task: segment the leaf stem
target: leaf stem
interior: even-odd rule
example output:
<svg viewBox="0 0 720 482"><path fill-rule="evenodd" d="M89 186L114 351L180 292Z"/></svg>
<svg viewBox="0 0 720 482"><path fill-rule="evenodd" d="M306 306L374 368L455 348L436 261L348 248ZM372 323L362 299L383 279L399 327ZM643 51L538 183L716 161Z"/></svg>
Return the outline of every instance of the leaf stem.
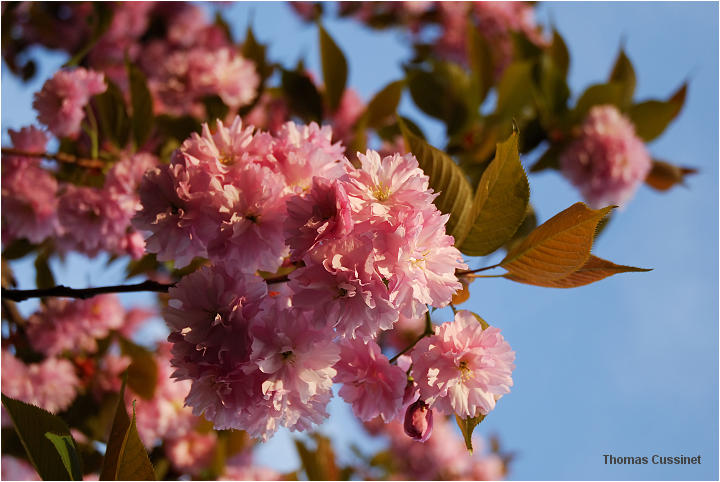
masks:
<svg viewBox="0 0 720 482"><path fill-rule="evenodd" d="M93 159L97 159L99 154L98 137L98 126L96 118L92 109L88 104L86 108L87 117L90 125L88 132L91 142L91 155Z"/></svg>
<svg viewBox="0 0 720 482"><path fill-rule="evenodd" d="M456 271L456 275L461 276L480 272L496 268L500 266L500 264L494 264L496 265L486 266L488 267L479 268L472 270L464 270Z"/></svg>
<svg viewBox="0 0 720 482"><path fill-rule="evenodd" d="M423 333L412 343L394 356L389 360L389 363L395 363L399 357L410 350L421 340L427 336L434 334L433 325L428 311L425 315L425 328Z"/></svg>

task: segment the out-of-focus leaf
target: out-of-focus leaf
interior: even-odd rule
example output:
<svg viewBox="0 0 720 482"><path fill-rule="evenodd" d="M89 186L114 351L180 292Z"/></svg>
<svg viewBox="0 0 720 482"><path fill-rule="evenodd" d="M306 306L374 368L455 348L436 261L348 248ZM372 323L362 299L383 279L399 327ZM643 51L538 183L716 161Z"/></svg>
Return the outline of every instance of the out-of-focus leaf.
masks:
<svg viewBox="0 0 720 482"><path fill-rule="evenodd" d="M160 263L158 262L154 253L149 253L137 260L132 260L127 264L126 271L126 279L153 271L157 270L160 266Z"/></svg>
<svg viewBox="0 0 720 482"><path fill-rule="evenodd" d="M347 62L343 53L336 43L319 22L318 28L321 60L326 99L331 112L335 112L339 106L341 98L345 88L348 74L348 69Z"/></svg>
<svg viewBox="0 0 720 482"><path fill-rule="evenodd" d="M581 268L589 258L597 226L601 219L611 211L612 206L596 210L588 208L584 203L576 203L553 217L534 230L524 241L508 253L500 265L512 275L536 283L543 283L563 278Z"/></svg>
<svg viewBox="0 0 720 482"><path fill-rule="evenodd" d="M309 480L339 480L339 472L335 462L335 457L329 439L318 435L314 435L317 447L314 451L309 449L302 441L296 439L295 444L307 476Z"/></svg>
<svg viewBox="0 0 720 482"><path fill-rule="evenodd" d="M664 191L668 190L677 184L684 185L684 178L688 175L697 173L697 170L693 168L677 166L660 160L653 160L652 168L645 180L646 184L655 189L660 191Z"/></svg>
<svg viewBox="0 0 720 482"><path fill-rule="evenodd" d="M155 472L137 432L134 408L132 419L129 418L125 407L124 395L125 383L123 383L120 393L116 411L107 446L105 457L100 475L100 480L155 480Z"/></svg>
<svg viewBox="0 0 720 482"><path fill-rule="evenodd" d="M448 134L452 135L463 127L468 119L469 107L472 100L470 79L462 68L451 62L437 62L433 64L433 70L429 71L415 68L408 68L406 73L409 91L414 102L422 111L431 116L441 120L446 124Z"/></svg>
<svg viewBox="0 0 720 482"><path fill-rule="evenodd" d="M293 71L283 70L281 78L282 88L288 102L290 109L305 120L319 122L322 120L323 110L322 98L315 85L312 81L306 74Z"/></svg>
<svg viewBox="0 0 720 482"><path fill-rule="evenodd" d="M496 155L484 172L478 185L473 202L471 219L473 223L466 238L456 238L456 246L465 254L473 256L484 256L493 252L510 240L525 216L530 193L528 181L519 159L518 146L518 133L514 132L506 141L497 144Z"/></svg>
<svg viewBox="0 0 720 482"><path fill-rule="evenodd" d="M32 252L36 247L36 245L32 244L27 239L23 238L14 241L5 247L5 248L2 252L2 258L6 260L13 260L20 259L26 256Z"/></svg>
<svg viewBox="0 0 720 482"><path fill-rule="evenodd" d="M70 430L62 419L38 407L13 399L2 394L2 404L8 412L30 461L43 480L67 480L69 476L62 459L52 442L44 435L49 432L56 434L70 436Z"/></svg>
<svg viewBox="0 0 720 482"><path fill-rule="evenodd" d="M582 121L593 106L600 105L610 104L622 109L623 103L624 90L622 85L617 83L612 82L605 84L596 84L589 87L581 96L578 100L574 110L574 114L577 121Z"/></svg>
<svg viewBox="0 0 720 482"><path fill-rule="evenodd" d="M55 286L55 279L53 274L49 265L49 260L50 252L47 250L43 250L36 258L34 263L36 272L36 285L38 289L46 289Z"/></svg>
<svg viewBox="0 0 720 482"><path fill-rule="evenodd" d="M471 93L475 98L473 104L478 106L482 103L493 84L494 78L494 70L491 47L484 36L480 35L477 28L471 20L468 20L467 28L468 42L468 57L471 69Z"/></svg>
<svg viewBox="0 0 720 482"><path fill-rule="evenodd" d="M462 418L456 414L455 417L457 423L463 435L467 450L471 453L473 452L472 439L472 434L475 428L485 419L485 415L479 415L475 417Z"/></svg>
<svg viewBox="0 0 720 482"><path fill-rule="evenodd" d="M167 115L160 115L155 118L155 123L160 133L164 137L171 137L181 142L190 136L194 132L200 133L201 129L201 123L193 117L188 115L178 117Z"/></svg>
<svg viewBox="0 0 720 482"><path fill-rule="evenodd" d="M147 84L147 80L143 72L135 65L127 61L126 64L128 75L132 109L132 132L135 145L138 149L146 142L150 135L154 124L153 103L153 99Z"/></svg>
<svg viewBox="0 0 720 482"><path fill-rule="evenodd" d="M117 148L124 148L127 144L131 130L130 119L126 109L124 96L118 86L110 80L106 78L107 88L105 92L94 97L94 101L98 114L98 119L103 137L112 142Z"/></svg>
<svg viewBox="0 0 720 482"><path fill-rule="evenodd" d="M560 279L547 279L541 280L535 279L529 280L519 275L509 273L503 276L510 280L522 283L545 287L560 288L570 288L583 286L603 279L619 273L632 272L646 272L652 270L628 266L618 265L611 262L592 255L588 259L581 268Z"/></svg>
<svg viewBox="0 0 720 482"><path fill-rule="evenodd" d="M502 116L511 117L519 117L524 107L531 104L533 100L533 93L531 77L533 64L529 61L517 61L510 64L505 70L497 86L497 101L495 113Z"/></svg>
<svg viewBox="0 0 720 482"><path fill-rule="evenodd" d="M220 12L217 12L216 11L213 24L218 27L225 34L228 41L232 43L233 39L232 36L232 32L230 26Z"/></svg>
<svg viewBox="0 0 720 482"><path fill-rule="evenodd" d="M670 123L680 112L684 104L687 90L687 84L684 84L666 101L651 100L634 105L630 107L628 114L635 126L636 134L646 142L648 142L658 137L667 127Z"/></svg>
<svg viewBox="0 0 720 482"><path fill-rule="evenodd" d="M83 471L81 461L76 449L72 436L68 434L66 435L60 435L48 432L44 435L52 442L61 458L63 464L67 471L67 475L69 475L71 480L82 480Z"/></svg>
<svg viewBox="0 0 720 482"><path fill-rule="evenodd" d="M157 384L158 370L154 355L149 350L126 339L121 337L120 339L120 346L123 354L130 357L132 361L127 370L127 384L136 394L145 399L149 400L153 398Z"/></svg>
<svg viewBox="0 0 720 482"><path fill-rule="evenodd" d="M202 101L205 107L206 112L206 116L209 122L213 126L216 119L224 120L229 111L229 107L224 102L220 96L216 95L210 95L204 97Z"/></svg>
<svg viewBox="0 0 720 482"><path fill-rule="evenodd" d="M457 239L463 239L466 235L470 228L470 217L472 213L472 192L470 186L461 169L448 155L432 146L412 133L404 122L400 121L400 127L409 151L414 154L418 161L420 167L429 178L430 187L441 194L433 201L441 212L450 214L446 227L446 232Z"/></svg>
<svg viewBox="0 0 720 482"><path fill-rule="evenodd" d="M255 62L257 72L264 81L272 72L272 67L268 63L266 58L267 46L262 44L257 41L251 28L248 26L242 48L242 56Z"/></svg>
<svg viewBox="0 0 720 482"><path fill-rule="evenodd" d="M547 169L559 169L559 157L566 146L562 144L555 143L550 145L548 148L530 168L530 172L538 172Z"/></svg>
<svg viewBox="0 0 720 482"><path fill-rule="evenodd" d="M108 5L101 2L93 2L92 29L90 37L87 44L83 47L61 67L71 67L78 66L110 26L113 18L113 9Z"/></svg>
<svg viewBox="0 0 720 482"><path fill-rule="evenodd" d="M636 85L636 76L632 64L622 48L621 48L610 75L609 81L620 85L622 90L622 106L624 107L631 104Z"/></svg>
<svg viewBox="0 0 720 482"><path fill-rule="evenodd" d="M569 53L566 44L564 40L557 30L553 29L553 37L552 42L548 50L548 53L553 62L555 67L564 79L567 75L569 67L570 59Z"/></svg>
<svg viewBox="0 0 720 482"><path fill-rule="evenodd" d="M567 110L567 105L570 93L565 77L562 73L555 65L549 56L544 55L541 59L538 65L539 73L539 94L537 101L542 118L543 125L547 128L554 127L558 122L558 118L562 118Z"/></svg>
<svg viewBox="0 0 720 482"><path fill-rule="evenodd" d="M406 83L402 80L392 82L386 86L371 99L367 106L365 113L368 127L376 127L380 126L390 117L394 115L401 98L405 84Z"/></svg>
<svg viewBox="0 0 720 482"><path fill-rule="evenodd" d="M533 207L532 204L528 203L526 210L525 216L523 220L513 236L505 246L506 251L510 251L527 237L537 226L537 216Z"/></svg>

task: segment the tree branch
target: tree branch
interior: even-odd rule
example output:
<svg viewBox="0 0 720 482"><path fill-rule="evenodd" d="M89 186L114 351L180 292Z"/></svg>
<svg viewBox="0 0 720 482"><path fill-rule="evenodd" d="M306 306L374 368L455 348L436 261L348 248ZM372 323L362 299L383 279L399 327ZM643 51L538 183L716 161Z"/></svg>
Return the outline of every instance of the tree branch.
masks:
<svg viewBox="0 0 720 482"><path fill-rule="evenodd" d="M2 288L2 299L16 302L20 302L32 298L55 297L62 297L82 299L87 299L101 294L114 293L143 292L152 292L167 293L170 288L175 286L175 283L165 284L150 280L139 283L130 285L118 285L99 287L79 289L72 288L61 285L45 289L39 289L21 290ZM289 280L287 275L283 275L265 280L267 284L273 284L286 282Z"/></svg>
<svg viewBox="0 0 720 482"><path fill-rule="evenodd" d="M80 158L73 155L61 152L54 154L43 152L30 152L12 148L3 147L1 151L3 155L7 155L23 157L27 157L42 158L56 161L62 163L71 164L75 164L80 166L90 168L101 169L105 166L102 161L95 159Z"/></svg>

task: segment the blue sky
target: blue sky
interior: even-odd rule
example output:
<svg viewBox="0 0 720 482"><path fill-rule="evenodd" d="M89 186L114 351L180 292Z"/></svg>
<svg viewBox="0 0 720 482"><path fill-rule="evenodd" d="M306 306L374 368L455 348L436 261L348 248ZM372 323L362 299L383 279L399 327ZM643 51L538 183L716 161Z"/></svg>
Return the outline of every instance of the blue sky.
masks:
<svg viewBox="0 0 720 482"><path fill-rule="evenodd" d="M685 109L664 135L649 146L654 157L699 168L700 173L688 179L688 186L663 195L643 186L626 209L616 215L593 249L597 255L618 263L653 268L653 272L620 275L586 287L570 290L550 290L495 279L477 280L472 286L472 300L466 306L500 328L517 354L514 389L478 429L483 434L499 434L504 447L517 453L510 476L514 479L718 479L718 4L709 2L540 3L537 17L547 26L551 21L565 38L571 52L570 83L574 93L606 77L622 41L639 77L636 98L666 97L687 78L691 84ZM328 19L325 25L349 58L349 83L366 99L390 81L402 77L401 62L410 56L410 49L396 31L373 32L351 21ZM250 20L260 40L270 43L271 58L289 65L304 57L312 70L319 71L315 27L301 24L284 3L245 3L221 6L238 39ZM63 60L50 55L36 82L23 86L2 70L2 132L32 122L31 95ZM531 176L531 199L543 221L580 199L578 193L554 172ZM104 271L101 259L89 263L74 256L63 266L55 264L58 280L78 286L117 282L121 266ZM602 456L702 455L701 466L605 465ZM296 468L297 460L290 436L283 432L259 451L260 462L286 469ZM348 456L347 444L357 436L356 424L342 402L331 404L332 421L321 428L346 448L339 453ZM420 121L434 142L440 143L443 135L435 123L417 113L406 94L400 111ZM17 265L24 288L32 285L31 263ZM149 301L145 295L124 298L127 303Z"/></svg>

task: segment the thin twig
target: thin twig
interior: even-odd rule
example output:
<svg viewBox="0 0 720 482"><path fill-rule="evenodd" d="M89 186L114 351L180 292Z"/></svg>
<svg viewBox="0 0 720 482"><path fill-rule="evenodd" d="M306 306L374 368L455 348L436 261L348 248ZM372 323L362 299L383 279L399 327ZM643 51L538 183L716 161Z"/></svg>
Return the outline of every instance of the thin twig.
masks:
<svg viewBox="0 0 720 482"><path fill-rule="evenodd" d="M60 163L73 164L88 168L101 169L104 167L104 163L100 160L83 158L61 152L54 154L43 152L32 152L24 151L19 149L3 147L1 151L3 155L7 155L23 157L29 157L49 159Z"/></svg>
<svg viewBox="0 0 720 482"><path fill-rule="evenodd" d="M430 316L429 312L426 312L425 317L425 328L423 333L411 344L398 353L389 360L389 363L395 363L399 357L410 350L421 340L427 336L434 334L434 328Z"/></svg>
<svg viewBox="0 0 720 482"><path fill-rule="evenodd" d="M55 297L62 297L82 299L87 299L101 294L114 293L145 292L152 292L167 293L170 288L175 286L175 283L165 284L150 280L139 283L130 285L118 285L88 288L80 289L72 288L61 285L44 289L39 289L19 290L2 288L2 299L16 302L20 302L32 298ZM288 281L288 276L284 275L264 280L269 284L283 283Z"/></svg>

